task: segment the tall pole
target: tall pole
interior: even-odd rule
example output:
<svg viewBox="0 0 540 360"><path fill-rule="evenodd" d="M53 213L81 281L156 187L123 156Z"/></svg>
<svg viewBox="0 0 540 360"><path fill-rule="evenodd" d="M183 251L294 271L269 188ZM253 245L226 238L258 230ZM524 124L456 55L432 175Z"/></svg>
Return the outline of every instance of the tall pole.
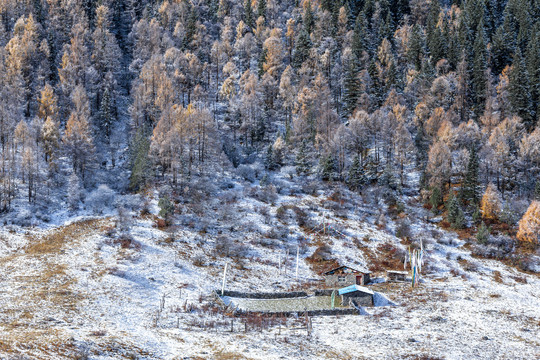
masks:
<svg viewBox="0 0 540 360"><path fill-rule="evenodd" d="M228 263L225 263L223 278L222 285L222 297L224 294L224 290L226 281L226 277L227 267Z"/></svg>
<svg viewBox="0 0 540 360"><path fill-rule="evenodd" d="M298 277L299 261L299 246L297 246L297 250L296 263L296 278L298 281Z"/></svg>
<svg viewBox="0 0 540 360"><path fill-rule="evenodd" d="M289 248L287 248L286 251L284 262L284 270L286 276L287 273L288 258L289 254Z"/></svg>

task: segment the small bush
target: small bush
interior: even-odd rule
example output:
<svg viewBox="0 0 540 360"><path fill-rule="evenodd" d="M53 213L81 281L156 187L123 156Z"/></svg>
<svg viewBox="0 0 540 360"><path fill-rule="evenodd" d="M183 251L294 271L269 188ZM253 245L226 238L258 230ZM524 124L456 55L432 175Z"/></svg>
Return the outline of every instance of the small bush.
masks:
<svg viewBox="0 0 540 360"><path fill-rule="evenodd" d="M296 206L293 206L292 209L295 214L298 226L302 227L306 226L309 219L309 216L306 211Z"/></svg>
<svg viewBox="0 0 540 360"><path fill-rule="evenodd" d="M90 332L90 336L101 337L106 335L108 333L104 330L98 330Z"/></svg>
<svg viewBox="0 0 540 360"><path fill-rule="evenodd" d="M255 171L251 166L242 164L237 169L237 174L243 178L245 180L251 183L252 183L256 180L256 176Z"/></svg>
<svg viewBox="0 0 540 360"><path fill-rule="evenodd" d="M517 214L511 207L508 203L506 203L501 212L499 217L502 223L503 222L504 223L512 226L517 224L519 219L518 215Z"/></svg>
<svg viewBox="0 0 540 360"><path fill-rule="evenodd" d="M451 225L448 221L443 220L443 221L440 222L441 227L444 229L449 229Z"/></svg>
<svg viewBox="0 0 540 360"><path fill-rule="evenodd" d="M113 238L116 234L117 233L116 228L112 226L109 226L104 229L104 235L110 238Z"/></svg>
<svg viewBox="0 0 540 360"><path fill-rule="evenodd" d="M511 276L512 279L517 282L523 284L527 284L528 282L527 283L527 278L518 276Z"/></svg>
<svg viewBox="0 0 540 360"><path fill-rule="evenodd" d="M329 246L325 244L320 246L319 246L310 257L309 257L311 261L315 262L319 262L328 261L332 260L332 252L330 246Z"/></svg>
<svg viewBox="0 0 540 360"><path fill-rule="evenodd" d="M412 234L410 224L408 220L402 220L397 224L396 231L396 237L401 238L401 239L410 238Z"/></svg>
<svg viewBox="0 0 540 360"><path fill-rule="evenodd" d="M386 204L390 207L397 207L398 201L398 200L394 192L389 190L383 192L383 198Z"/></svg>
<svg viewBox="0 0 540 360"><path fill-rule="evenodd" d="M233 244L229 237L224 236L220 236L216 239L215 246L215 253L220 256L229 256L230 254L231 249L233 246Z"/></svg>
<svg viewBox="0 0 540 360"><path fill-rule="evenodd" d="M462 260L461 263L463 269L469 272L478 272L479 266L479 264L478 263L474 261Z"/></svg>
<svg viewBox="0 0 540 360"><path fill-rule="evenodd" d="M399 201L398 201L396 205L396 209L398 213L403 213L405 210L405 206L403 202Z"/></svg>
<svg viewBox="0 0 540 360"><path fill-rule="evenodd" d="M155 220L155 226L159 229L163 229L167 227L167 224L165 220L159 218Z"/></svg>
<svg viewBox="0 0 540 360"><path fill-rule="evenodd" d="M204 256L199 254L200 255L196 255L193 260L193 265L200 267L206 266L205 265L205 258Z"/></svg>
<svg viewBox="0 0 540 360"><path fill-rule="evenodd" d="M261 187L257 186L250 188L249 192L249 196L253 197L259 201L270 204L272 204L276 202L278 196L277 196L275 187L272 185L266 185L268 186Z"/></svg>
<svg viewBox="0 0 540 360"><path fill-rule="evenodd" d="M147 201L145 201L142 206L140 213L141 216L146 216L151 214L150 209L150 203Z"/></svg>
<svg viewBox="0 0 540 360"><path fill-rule="evenodd" d="M307 182L302 184L302 190L305 194L310 195L315 195L319 189L319 184L316 182Z"/></svg>
<svg viewBox="0 0 540 360"><path fill-rule="evenodd" d="M500 235L498 236L490 236L487 242L488 245L494 246L504 251L509 253L513 251L515 247L515 240L508 236Z"/></svg>
<svg viewBox="0 0 540 360"><path fill-rule="evenodd" d="M439 240L443 239L443 233L440 231L436 229L432 229L431 232L431 236L435 239L436 239L438 243L442 243Z"/></svg>
<svg viewBox="0 0 540 360"><path fill-rule="evenodd" d="M268 206L262 205L264 206L257 207L256 206L255 211L262 215L264 220L264 223L267 224L271 224L272 220L272 216L270 212L270 208Z"/></svg>
<svg viewBox="0 0 540 360"><path fill-rule="evenodd" d="M230 248L229 251L229 255L228 255L231 259L235 259L238 263L239 262L246 257L249 251L248 247L242 244L235 244L233 243Z"/></svg>
<svg viewBox="0 0 540 360"><path fill-rule="evenodd" d="M134 240L133 237L128 234L121 234L115 241L115 243L120 244L121 248L127 249L129 248L134 249L138 249L141 247L139 243Z"/></svg>
<svg viewBox="0 0 540 360"><path fill-rule="evenodd" d="M225 204L233 204L237 202L238 200L239 195L237 191L226 191L219 196L220 203Z"/></svg>
<svg viewBox="0 0 540 360"><path fill-rule="evenodd" d="M285 206L281 206L277 208L276 212L276 216L279 220L284 222L286 220L287 214L287 209Z"/></svg>
<svg viewBox="0 0 540 360"><path fill-rule="evenodd" d="M345 200L343 193L339 190L336 190L330 195L328 199L335 202L342 204L346 201Z"/></svg>
<svg viewBox="0 0 540 360"><path fill-rule="evenodd" d="M97 189L90 193L86 199L86 204L95 212L93 213L102 214L104 209L112 207L114 203L116 193L112 190L106 185L100 185Z"/></svg>
<svg viewBox="0 0 540 360"><path fill-rule="evenodd" d="M526 255L528 256L522 256L518 257L517 261L517 265L520 270L530 272L534 272L536 268L536 260L535 262L533 258L534 257Z"/></svg>
<svg viewBox="0 0 540 360"><path fill-rule="evenodd" d="M271 239L284 239L288 236L289 232L288 228L283 226L276 226L269 230L265 235L267 237Z"/></svg>

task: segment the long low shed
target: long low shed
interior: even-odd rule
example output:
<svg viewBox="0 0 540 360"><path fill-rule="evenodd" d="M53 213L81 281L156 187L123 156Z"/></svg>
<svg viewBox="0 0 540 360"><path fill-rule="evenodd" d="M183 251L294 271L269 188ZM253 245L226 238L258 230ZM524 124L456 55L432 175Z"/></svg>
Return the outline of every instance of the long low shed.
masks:
<svg viewBox="0 0 540 360"><path fill-rule="evenodd" d="M406 279L409 273L406 271L387 270L387 276L389 281L406 281Z"/></svg>

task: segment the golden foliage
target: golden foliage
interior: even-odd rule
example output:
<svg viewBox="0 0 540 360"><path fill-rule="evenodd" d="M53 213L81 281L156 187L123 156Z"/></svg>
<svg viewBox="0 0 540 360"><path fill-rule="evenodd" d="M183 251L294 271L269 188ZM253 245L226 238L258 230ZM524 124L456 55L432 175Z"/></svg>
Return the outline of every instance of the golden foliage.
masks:
<svg viewBox="0 0 540 360"><path fill-rule="evenodd" d="M499 193L494 185L490 183L486 189L481 201L481 209L482 215L484 219L497 220L499 216L501 209L501 198Z"/></svg>
<svg viewBox="0 0 540 360"><path fill-rule="evenodd" d="M519 229L517 235L518 240L526 242L539 243L540 237L540 201L533 201L529 207L527 211L519 223Z"/></svg>

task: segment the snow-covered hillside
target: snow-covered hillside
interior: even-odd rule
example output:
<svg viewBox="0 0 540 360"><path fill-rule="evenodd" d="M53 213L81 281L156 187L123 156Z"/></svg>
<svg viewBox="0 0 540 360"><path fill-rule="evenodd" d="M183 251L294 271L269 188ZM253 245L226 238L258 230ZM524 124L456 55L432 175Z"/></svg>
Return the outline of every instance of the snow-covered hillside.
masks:
<svg viewBox="0 0 540 360"><path fill-rule="evenodd" d="M540 330L540 281L537 274L525 274L496 261L473 258L464 241L417 219L411 220L411 238L423 240L427 255L421 284L412 290L410 283L381 283L386 259L396 266L402 263L391 256L405 250L405 243L391 234L396 225L388 218L385 230L374 224L380 217L351 194L326 188L309 195L294 194L274 195L269 199L256 194L249 183L239 182L218 196L201 202L209 216L198 216L184 207L183 215L177 215L172 227L156 228L157 194L149 194L148 214L131 211L131 220L120 220L115 216L80 218L61 226L29 229L4 227L1 234L0 283L0 357L15 357L48 359L67 358L114 359L120 358L177 359L186 357L208 359L270 359L289 358L302 359L351 358L531 359L540 356L540 345L537 335ZM365 316L316 317L311 319L313 330L308 334L304 317L262 325L244 320L228 316L218 309L212 291L221 287L223 267L229 263L226 289L242 291L282 291L292 289L314 290L320 287L318 268L334 261L376 270L372 277L379 283L369 286L393 300L399 306L368 308ZM300 249L299 278L295 277L297 245ZM128 221L129 233L119 233L123 221ZM297 211L307 222L298 226ZM314 252L329 259L317 261ZM329 253L320 250L323 245L329 245Z"/></svg>

